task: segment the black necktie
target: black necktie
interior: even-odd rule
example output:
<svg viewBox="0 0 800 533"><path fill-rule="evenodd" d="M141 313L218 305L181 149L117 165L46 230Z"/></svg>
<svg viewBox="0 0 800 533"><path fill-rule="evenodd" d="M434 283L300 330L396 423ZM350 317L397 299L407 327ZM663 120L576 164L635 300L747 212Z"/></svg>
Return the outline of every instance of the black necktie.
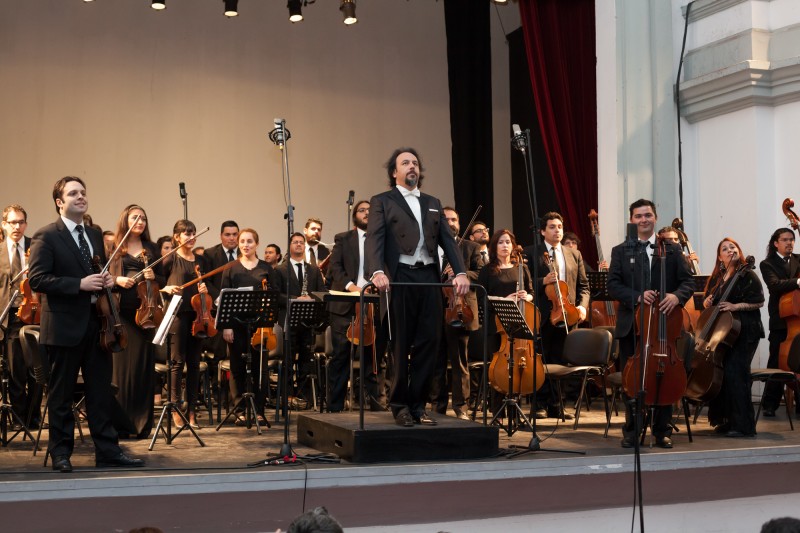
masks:
<svg viewBox="0 0 800 533"><path fill-rule="evenodd" d="M556 248L555 247L551 247L551 255L553 267L558 279L560 280L560 268L559 263L556 252Z"/></svg>
<svg viewBox="0 0 800 533"><path fill-rule="evenodd" d="M790 262L791 256L787 256L783 258L783 259L785 263L785 270L786 268L787 275L791 276L791 269Z"/></svg>
<svg viewBox="0 0 800 533"><path fill-rule="evenodd" d="M488 262L488 255L486 250L483 250L479 253L481 253L481 256L482 266L487 264Z"/></svg>
<svg viewBox="0 0 800 533"><path fill-rule="evenodd" d="M12 261L11 269L11 273L12 279L14 278L21 272L22 268L20 256L20 244L15 242L14 247L14 253ZM18 278L11 287L12 291L14 290L18 290L20 286L20 281ZM19 294L11 306L18 307L21 302L21 297Z"/></svg>
<svg viewBox="0 0 800 533"><path fill-rule="evenodd" d="M233 250L228 250L228 260L230 261L234 261L235 259L234 253Z"/></svg>
<svg viewBox="0 0 800 533"><path fill-rule="evenodd" d="M309 248L309 261L311 265L317 265L317 260L314 248L312 247L313 248Z"/></svg>
<svg viewBox="0 0 800 533"><path fill-rule="evenodd" d="M81 224L76 226L76 231L78 231L78 238L79 248L82 256L85 261L86 265L91 271L92 267L92 262L91 253L87 242L84 236L84 228Z"/></svg>
<svg viewBox="0 0 800 533"><path fill-rule="evenodd" d="M297 275L298 281L301 287L302 287L303 283L303 268L301 263L297 263L296 265L297 269Z"/></svg>

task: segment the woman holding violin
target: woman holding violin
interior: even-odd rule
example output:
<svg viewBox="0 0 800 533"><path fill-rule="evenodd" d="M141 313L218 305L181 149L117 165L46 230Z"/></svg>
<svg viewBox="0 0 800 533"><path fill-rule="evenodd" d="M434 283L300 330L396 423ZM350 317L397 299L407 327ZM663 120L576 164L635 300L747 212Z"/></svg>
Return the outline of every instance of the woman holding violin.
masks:
<svg viewBox="0 0 800 533"><path fill-rule="evenodd" d="M764 305L764 292L760 281L750 265L743 262L745 257L738 242L726 237L717 246L717 263L706 285L703 304L706 309L717 306L720 312L731 312L739 325L739 334L731 347L727 350L723 362L723 378L719 393L709 401L708 420L715 427L715 431L729 437L751 437L756 435L755 413L751 399L750 366L760 339L765 337L759 309Z"/></svg>
<svg viewBox="0 0 800 533"><path fill-rule="evenodd" d="M145 210L140 206L133 204L126 207L120 215L115 232L115 247L122 241L119 251L109 266L109 270L114 277L120 299L119 311L127 336L127 346L121 351L113 354L113 365L112 382L118 386L117 400L127 416L127 420L115 420L115 426L121 437L147 438L153 425L154 349L152 340L157 324L151 322L146 330L137 323L137 310L147 303L147 298L154 299L160 307L159 281L165 282L158 264L155 269L147 268L147 263L158 257L156 245L151 241ZM141 291L140 286L144 289L150 288L150 294ZM135 279L138 274L141 281Z"/></svg>
<svg viewBox="0 0 800 533"><path fill-rule="evenodd" d="M235 386L235 395L237 399L246 390L246 363L244 355L250 350L251 360L252 391L255 396L256 415L260 424L265 424L264 405L267 382L260 386L262 346L265 353L270 353L267 344L269 335L273 335L271 328L260 328L252 333L251 337L247 337L247 328L243 326L222 330L223 339L230 345L229 349L231 368ZM249 287L261 291L264 286L268 289L274 284L272 266L257 257L259 241L258 233L254 229L246 228L241 230L238 235L238 245L241 255L235 265L224 271L221 281L220 289ZM244 412L236 413L236 425L245 425Z"/></svg>
<svg viewBox="0 0 800 533"><path fill-rule="evenodd" d="M198 428L195 411L199 386L199 368L202 338L192 334L192 327L197 318L197 313L192 305L192 297L198 294L208 296L208 289L202 281L181 289L181 286L197 278L196 267L202 271L206 271L206 263L202 255L193 254L192 247L195 241L196 225L189 220L178 220L174 225L172 238L174 247L181 246L173 255L171 271L166 286L161 290L168 294L181 294L183 298L176 314L172 328L175 335L175 343L171 352L173 363L171 377L171 400L177 402L181 392L181 380L184 364L186 365L186 406L187 416L192 427ZM178 414L173 414L173 421L180 426L184 424Z"/></svg>

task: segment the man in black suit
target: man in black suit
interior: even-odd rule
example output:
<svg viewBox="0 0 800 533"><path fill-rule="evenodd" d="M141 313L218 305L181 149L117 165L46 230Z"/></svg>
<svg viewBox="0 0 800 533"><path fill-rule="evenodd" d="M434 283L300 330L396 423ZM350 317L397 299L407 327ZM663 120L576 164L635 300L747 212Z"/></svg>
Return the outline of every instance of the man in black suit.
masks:
<svg viewBox="0 0 800 533"><path fill-rule="evenodd" d="M768 312L769 316L769 351L768 368L778 368L780 345L787 337L787 327L785 319L781 318L779 312L779 303L782 295L800 289L800 255L792 253L795 240L794 232L788 228L779 228L772 235L768 246L769 252L767 256L760 264L761 273L769 292ZM783 395L783 384L777 383L769 383L764 391L763 408L763 415L767 417L774 417Z"/></svg>
<svg viewBox="0 0 800 533"><path fill-rule="evenodd" d="M289 299L312 300L310 293L326 290L319 268L304 261L305 243L304 234L297 232L292 234L290 239L288 259L274 268L274 284L271 288L280 292L279 305L279 324L284 328ZM310 328L300 327L294 327L291 333L291 344L293 351L298 354L297 363L297 381L298 387L297 396L308 404L312 398L311 394L312 390L309 376L314 365L313 360L314 331Z"/></svg>
<svg viewBox="0 0 800 533"><path fill-rule="evenodd" d="M446 386L447 368L449 361L451 369L452 408L457 418L468 419L466 404L470 396L469 360L467 351L470 332L479 330L477 298L473 289L463 299L463 306L472 312L472 320L468 322L460 320L458 325L449 324L445 316L443 328L445 342L441 348L434 373L431 400L433 408L438 414L445 414L448 402L448 391ZM464 263L467 267L467 275L470 281L476 281L480 269L483 265L479 244L464 238L459 245ZM443 207L445 218L454 237L458 237L460 230L459 216L453 207ZM448 264L443 271L443 278L449 279L453 275L452 267ZM444 305L450 305L446 300Z"/></svg>
<svg viewBox="0 0 800 533"><path fill-rule="evenodd" d="M5 354L8 362L9 376L8 392L10 402L15 414L30 427L39 427L40 411L41 394L36 394L37 388L30 369L25 363L19 338L19 332L24 324L16 315L23 297L21 292L15 299L3 324L5 331ZM27 213L21 206L13 204L4 208L2 216L2 227L5 237L0 244L0 309L4 309L15 290L19 290L22 277L18 276L26 267L26 252L30 246L30 238L23 236L27 226Z"/></svg>
<svg viewBox="0 0 800 533"><path fill-rule="evenodd" d="M440 200L420 192L418 186L423 180L421 159L413 148L397 148L390 157L386 165L391 190L372 197L370 204L370 215L365 249L366 273L378 289L385 294L390 288L390 281L405 283L440 283L440 273L438 247L441 246L454 271L453 286L457 295L466 296L470 284L460 252L445 219ZM419 287L398 286L391 288L390 318L390 333L393 343L393 367L390 405L397 424L406 427L412 427L415 423L433 425L437 422L427 415L425 410L441 334L442 298L439 287Z"/></svg>
<svg viewBox="0 0 800 533"><path fill-rule="evenodd" d="M336 235L329 265L328 276L333 291L346 291L358 294L367 282L364 276L364 245L369 215L369 201L363 200L355 204L352 219L355 229ZM347 331L355 312L355 305L347 302L330 302L329 307L333 349L333 353L328 365L328 409L333 412L343 410L349 375L351 352L353 347L347 338ZM367 406L374 411L384 410L379 401L379 386L382 382L379 362L373 362L373 352L378 347L377 353L383 353L378 345L385 347L385 340L376 338L372 345L365 346L365 369L361 371L365 378L364 385L368 398ZM375 327L376 336L379 328Z"/></svg>
<svg viewBox="0 0 800 533"><path fill-rule="evenodd" d="M321 220L317 218L309 218L306 223L303 231L306 241L305 260L316 267L318 263L324 261L330 253L330 251L327 246L321 243L321 236L323 224Z"/></svg>
<svg viewBox="0 0 800 533"><path fill-rule="evenodd" d="M103 264L105 260L102 235L92 228L83 226L83 214L89 209L84 182L80 178L68 176L57 181L53 190L53 198L60 217L53 223L38 230L32 239L29 269L29 279L32 290L42 294L42 309L40 343L46 347L51 366L50 371L48 407L50 428L48 452L52 457L54 471L72 472L70 459L74 444L73 390L80 369L84 378L87 415L98 467L137 467L145 465L143 460L131 458L124 454L118 444L118 436L112 425L110 409L113 401L111 386L111 354L103 351L99 345L100 323L94 307L97 291L115 284L110 273L94 274L90 259L97 255Z"/></svg>
<svg viewBox="0 0 800 533"><path fill-rule="evenodd" d="M657 216L655 204L649 200L641 199L629 205L630 223L636 224L639 244L632 243L630 249L623 243L613 247L607 287L609 295L619 302L615 335L619 344L619 368L624 371L628 358L634 354L635 339L634 316L636 307L642 300L647 304L651 304L660 297L659 310L667 314L679 306L683 306L693 293L694 283L691 272L679 246L672 243L665 243L666 249L665 277L667 294L659 296L661 268L659 260L653 260ZM672 405L655 407L652 422L652 433L656 440L656 445L663 448L672 448L670 421L672 414ZM622 447L631 448L638 437L635 430L635 420L630 402L626 401L626 420L623 430ZM631 267L629 249L635 250L635 264Z"/></svg>

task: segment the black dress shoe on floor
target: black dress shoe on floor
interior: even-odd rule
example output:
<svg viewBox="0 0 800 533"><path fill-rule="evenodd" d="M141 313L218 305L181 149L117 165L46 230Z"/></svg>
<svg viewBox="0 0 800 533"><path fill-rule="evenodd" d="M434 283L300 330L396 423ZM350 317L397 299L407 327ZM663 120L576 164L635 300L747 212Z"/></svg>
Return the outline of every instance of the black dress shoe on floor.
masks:
<svg viewBox="0 0 800 533"><path fill-rule="evenodd" d="M462 420L470 420L469 416L468 415L465 411L459 409L455 409L457 410L454 410L455 414L455 417Z"/></svg>
<svg viewBox="0 0 800 533"><path fill-rule="evenodd" d="M540 420L548 418L546 409L537 409L534 414L535 418Z"/></svg>
<svg viewBox="0 0 800 533"><path fill-rule="evenodd" d="M668 437L661 437L656 439L655 443L657 447L658 447L666 449L670 449L673 448L673 444L670 438Z"/></svg>
<svg viewBox="0 0 800 533"><path fill-rule="evenodd" d="M635 443L634 442L633 438L629 437L623 437L621 440L620 444L622 448L633 448Z"/></svg>
<svg viewBox="0 0 800 533"><path fill-rule="evenodd" d="M56 471L63 473L69 473L73 471L69 456L62 455L53 457L52 468L55 472Z"/></svg>
<svg viewBox="0 0 800 533"><path fill-rule="evenodd" d="M395 416L395 421L397 425L404 427L414 427L414 421L409 413L405 412L401 412Z"/></svg>
<svg viewBox="0 0 800 533"><path fill-rule="evenodd" d="M762 412L763 416L765 417L772 418L776 416L776 411L775 409L765 408Z"/></svg>
<svg viewBox="0 0 800 533"><path fill-rule="evenodd" d="M432 426L437 425L438 422L434 419L430 417L427 413L422 413L417 417L413 417L413 420L416 424Z"/></svg>
<svg viewBox="0 0 800 533"><path fill-rule="evenodd" d="M752 434L747 434L737 430L731 430L726 433L725 436L731 438L746 438L753 437L756 435Z"/></svg>
<svg viewBox="0 0 800 533"><path fill-rule="evenodd" d="M144 460L129 457L123 453L118 454L120 455L108 458L96 458L96 467L101 468L126 468L141 467L145 466Z"/></svg>

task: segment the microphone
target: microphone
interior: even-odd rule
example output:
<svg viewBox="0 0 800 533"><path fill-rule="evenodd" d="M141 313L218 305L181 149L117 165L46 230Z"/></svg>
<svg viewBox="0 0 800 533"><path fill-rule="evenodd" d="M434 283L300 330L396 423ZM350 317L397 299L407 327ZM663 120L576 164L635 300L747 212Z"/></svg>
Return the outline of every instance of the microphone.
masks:
<svg viewBox="0 0 800 533"><path fill-rule="evenodd" d="M515 149L524 153L526 152L526 139L518 124L512 124L512 130L513 134L512 141L513 146Z"/></svg>
<svg viewBox="0 0 800 533"><path fill-rule="evenodd" d="M347 203L350 207L352 207L354 202L354 190L350 190L349 193Z"/></svg>
<svg viewBox="0 0 800 533"><path fill-rule="evenodd" d="M187 194L184 182L180 182L179 185L179 192L180 196L183 200L187 198Z"/></svg>
<svg viewBox="0 0 800 533"><path fill-rule="evenodd" d="M291 134L285 127L285 119L279 118L275 118L273 121L275 128L269 132L269 137L271 141L279 147L279 149L283 149L285 142L291 138Z"/></svg>

